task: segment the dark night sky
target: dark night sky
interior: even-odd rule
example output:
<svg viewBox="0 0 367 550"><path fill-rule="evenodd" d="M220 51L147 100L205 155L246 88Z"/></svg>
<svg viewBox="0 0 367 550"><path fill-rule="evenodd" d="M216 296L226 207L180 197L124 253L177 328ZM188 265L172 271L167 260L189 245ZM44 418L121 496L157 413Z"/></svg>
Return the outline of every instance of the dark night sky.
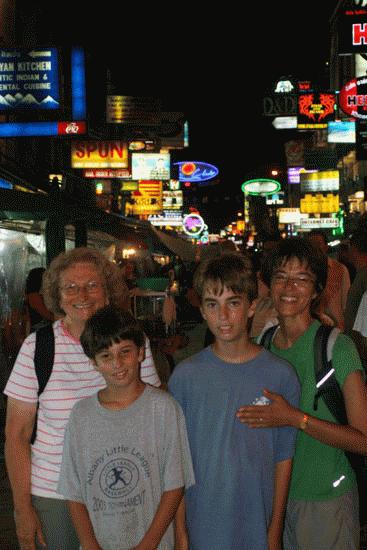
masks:
<svg viewBox="0 0 367 550"><path fill-rule="evenodd" d="M271 118L262 116L262 101L280 77L286 75L320 84L329 82L325 77L325 64L329 56L329 20L337 4L337 0L309 0L303 3L285 2L260 1L244 5L241 12L230 3L227 10L222 3L216 8L211 5L205 13L197 10L198 4L186 3L173 11L172 3L130 6L112 1L105 9L88 10L88 22L85 9L74 15L72 22L62 21L71 16L61 13L56 34L63 40L77 40L81 43L92 44L99 58L105 58L120 82L120 92L129 95L159 95L166 110L184 111L189 120L191 143L189 151L184 152L193 160L201 160L217 164L221 174L220 193L227 192L235 196L247 174L261 165L281 164L284 160L283 143L295 136L288 131L277 131L272 127ZM44 3L45 10L52 9Z"/></svg>

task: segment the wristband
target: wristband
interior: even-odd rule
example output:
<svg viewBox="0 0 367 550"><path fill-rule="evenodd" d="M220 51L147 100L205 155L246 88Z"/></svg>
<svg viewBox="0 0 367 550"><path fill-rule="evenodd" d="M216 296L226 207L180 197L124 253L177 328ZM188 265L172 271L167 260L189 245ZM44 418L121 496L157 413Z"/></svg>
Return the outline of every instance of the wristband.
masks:
<svg viewBox="0 0 367 550"><path fill-rule="evenodd" d="M306 428L308 424L309 417L310 416L305 413L304 412L303 418L300 424L299 429L303 430L303 432Z"/></svg>

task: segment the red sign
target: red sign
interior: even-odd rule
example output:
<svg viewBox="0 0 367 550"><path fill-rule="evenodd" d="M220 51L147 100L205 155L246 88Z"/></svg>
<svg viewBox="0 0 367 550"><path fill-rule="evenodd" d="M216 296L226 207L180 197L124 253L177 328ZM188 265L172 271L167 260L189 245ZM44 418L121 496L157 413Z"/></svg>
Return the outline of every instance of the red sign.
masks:
<svg viewBox="0 0 367 550"><path fill-rule="evenodd" d="M85 134L86 132L86 125L85 121L73 121L69 122L58 122L58 135L70 135Z"/></svg>
<svg viewBox="0 0 367 550"><path fill-rule="evenodd" d="M360 77L352 80L345 84L341 90L339 96L339 106L345 113L358 119L367 120L367 77Z"/></svg>
<svg viewBox="0 0 367 550"><path fill-rule="evenodd" d="M335 94L330 93L314 92L312 93L300 93L298 99L298 128L307 128L311 124L313 128L317 127L320 128L327 127L327 121L334 120L335 118L335 105L336 103Z"/></svg>

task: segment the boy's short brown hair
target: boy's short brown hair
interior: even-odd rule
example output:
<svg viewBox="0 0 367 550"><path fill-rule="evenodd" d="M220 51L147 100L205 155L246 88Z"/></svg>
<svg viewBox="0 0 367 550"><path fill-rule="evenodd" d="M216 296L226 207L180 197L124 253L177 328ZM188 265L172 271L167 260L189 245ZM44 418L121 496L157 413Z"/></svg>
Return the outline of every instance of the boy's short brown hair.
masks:
<svg viewBox="0 0 367 550"><path fill-rule="evenodd" d="M199 296L201 301L205 290L209 284L213 289L215 294L223 294L224 286L236 293L241 294L245 294L250 303L257 297L257 279L250 259L243 255L235 253L228 253L202 263L197 269L194 276L193 285L195 290Z"/></svg>
<svg viewBox="0 0 367 550"><path fill-rule="evenodd" d="M123 340L132 340L138 348L143 347L145 343L145 336L142 328L137 320L130 313L109 305L100 309L91 317L87 321L83 332L80 339L81 344L86 355L91 359L95 359L96 355L102 351Z"/></svg>

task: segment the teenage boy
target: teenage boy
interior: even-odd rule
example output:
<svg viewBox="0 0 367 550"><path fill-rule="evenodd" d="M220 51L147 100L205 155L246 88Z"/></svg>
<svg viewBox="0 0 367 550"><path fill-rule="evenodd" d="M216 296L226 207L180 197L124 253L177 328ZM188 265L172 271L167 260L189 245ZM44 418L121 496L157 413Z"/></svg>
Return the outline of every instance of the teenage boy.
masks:
<svg viewBox="0 0 367 550"><path fill-rule="evenodd" d="M191 550L280 550L283 521L295 443L296 430L289 428L255 430L250 428L243 431L243 426L236 417L237 407L244 402L266 405L262 390L275 385L286 399L296 406L299 398L299 384L295 372L289 364L250 341L247 330L248 319L253 315L256 292L256 278L246 257L235 254L227 254L199 266L194 278L194 287L201 299L201 312L214 336L214 343L176 366L169 381L169 389L181 405L185 414L196 482L185 494L187 528Z"/></svg>
<svg viewBox="0 0 367 550"><path fill-rule="evenodd" d="M66 430L64 450L58 492L66 497L73 522L83 548L89 550L149 550L153 549L172 550L175 544L172 521L183 495L184 489L193 483L193 474L184 418L180 407L169 394L143 383L139 377L139 367L144 355L144 334L138 323L129 313L108 306L95 313L87 322L81 337L81 343L86 354L106 381L107 387L94 396L82 400L74 406Z"/></svg>

